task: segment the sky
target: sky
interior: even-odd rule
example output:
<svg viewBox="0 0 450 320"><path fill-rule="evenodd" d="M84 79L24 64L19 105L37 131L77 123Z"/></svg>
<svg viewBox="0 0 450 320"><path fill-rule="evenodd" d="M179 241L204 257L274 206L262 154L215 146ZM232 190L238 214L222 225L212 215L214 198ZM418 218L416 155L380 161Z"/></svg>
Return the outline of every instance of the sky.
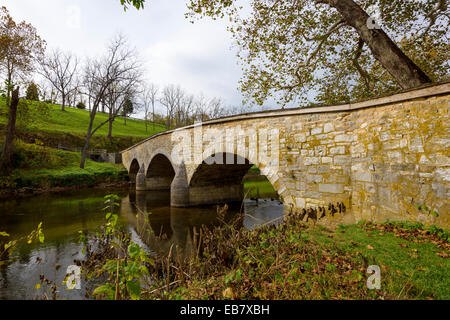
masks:
<svg viewBox="0 0 450 320"><path fill-rule="evenodd" d="M144 10L138 11L131 7L125 13L118 0L0 0L0 6L6 6L14 20L18 22L24 20L34 26L41 37L46 40L48 49L57 48L70 51L81 57L102 55L108 42L115 34L120 32L128 37L131 44L137 48L146 67L146 80L162 87L169 84L178 84L189 93L197 95L201 93L210 98L219 97L223 99L226 105L241 105L242 97L238 87L238 81L242 74L231 35L226 29L226 20L203 19L192 24L184 15L187 11L185 0L148 0Z"/></svg>

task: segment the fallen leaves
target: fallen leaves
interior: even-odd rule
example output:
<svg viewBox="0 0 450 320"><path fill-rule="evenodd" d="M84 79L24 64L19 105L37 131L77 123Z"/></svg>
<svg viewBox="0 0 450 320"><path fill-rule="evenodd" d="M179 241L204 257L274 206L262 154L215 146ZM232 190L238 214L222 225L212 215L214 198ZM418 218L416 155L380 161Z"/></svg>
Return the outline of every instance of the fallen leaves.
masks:
<svg viewBox="0 0 450 320"><path fill-rule="evenodd" d="M223 295L222 293L224 299L233 299L234 294L232 289L233 288L229 287L223 291Z"/></svg>
<svg viewBox="0 0 450 320"><path fill-rule="evenodd" d="M367 249L371 250L375 250L374 249L371 245L367 245Z"/></svg>
<svg viewBox="0 0 450 320"><path fill-rule="evenodd" d="M424 272L428 271L428 269L424 267L420 267L415 270L420 271L424 271Z"/></svg>
<svg viewBox="0 0 450 320"><path fill-rule="evenodd" d="M443 252L439 252L435 254L438 256L444 258L448 258L449 256L447 253Z"/></svg>

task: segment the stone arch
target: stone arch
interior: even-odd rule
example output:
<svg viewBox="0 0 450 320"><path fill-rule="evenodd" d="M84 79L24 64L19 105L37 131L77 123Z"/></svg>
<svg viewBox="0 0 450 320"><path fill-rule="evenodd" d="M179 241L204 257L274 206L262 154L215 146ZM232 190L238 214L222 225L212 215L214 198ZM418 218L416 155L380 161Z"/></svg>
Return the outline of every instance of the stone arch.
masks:
<svg viewBox="0 0 450 320"><path fill-rule="evenodd" d="M225 153L223 152L214 154L206 158L194 171L189 183L189 199L190 205L212 204L219 203L242 201L243 197L243 187L242 180L249 170L254 164L246 158L232 153ZM267 177L277 191L273 182L273 178L276 174ZM216 160L215 163L211 163L212 158ZM266 172L267 170L261 171Z"/></svg>
<svg viewBox="0 0 450 320"><path fill-rule="evenodd" d="M169 190L172 182L175 176L175 170L170 159L165 152L155 152L151 160L146 172L146 180L147 190Z"/></svg>
<svg viewBox="0 0 450 320"><path fill-rule="evenodd" d="M128 171L129 171L130 182L133 184L137 183L136 182L136 177L140 169L140 167L139 163L137 159L133 159L131 163L130 167Z"/></svg>

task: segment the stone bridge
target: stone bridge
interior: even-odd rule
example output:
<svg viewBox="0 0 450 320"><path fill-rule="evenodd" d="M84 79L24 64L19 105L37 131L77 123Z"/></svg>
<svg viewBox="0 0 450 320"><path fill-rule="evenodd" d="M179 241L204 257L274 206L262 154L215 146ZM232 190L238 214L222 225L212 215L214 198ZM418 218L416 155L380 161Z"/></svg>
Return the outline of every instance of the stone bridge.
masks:
<svg viewBox="0 0 450 320"><path fill-rule="evenodd" d="M171 206L179 207L239 201L243 200L242 179L252 165L256 165L272 184L286 206L297 210L309 209L311 214L323 216L328 220L338 216L341 222L354 222L362 219L380 221L399 219L417 221L449 227L450 147L449 95L450 83L444 83L353 104L250 113L206 122L153 136L122 152L123 162L138 190L171 190Z"/></svg>

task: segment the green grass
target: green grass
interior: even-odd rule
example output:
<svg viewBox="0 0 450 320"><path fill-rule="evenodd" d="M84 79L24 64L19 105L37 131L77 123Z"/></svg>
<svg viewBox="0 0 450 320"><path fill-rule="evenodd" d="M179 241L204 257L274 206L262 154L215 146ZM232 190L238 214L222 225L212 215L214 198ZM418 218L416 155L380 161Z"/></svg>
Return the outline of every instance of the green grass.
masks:
<svg viewBox="0 0 450 320"><path fill-rule="evenodd" d="M265 179L266 180L256 181L248 180L244 181L244 194L246 194L248 199L249 198L273 198L277 197L277 193L273 187L269 180Z"/></svg>
<svg viewBox="0 0 450 320"><path fill-rule="evenodd" d="M205 245L199 261L194 263L189 279L184 281L170 293L165 292L146 298L179 299L240 299L244 300L327 299L429 299L446 300L450 299L450 271L448 231L433 227L426 229L423 225L398 223L394 224L380 224L362 223L355 225L340 226L334 231L319 225L315 226L304 224L295 214L287 217L285 223L277 226L262 227L249 231L233 229L227 226L204 233ZM371 290L366 287L368 277L367 270L370 265L378 265L381 270L381 289ZM164 278L158 285L163 286Z"/></svg>
<svg viewBox="0 0 450 320"><path fill-rule="evenodd" d="M19 105L14 153L14 165L16 169L11 176L0 178L0 186L4 189L30 188L36 189L66 186L91 186L103 182L122 181L125 176L125 170L122 165L116 165L94 162L88 159L84 170L79 168L81 154L55 149L60 145L72 148L80 148L84 146L84 140L90 120L90 115L88 111L67 107L62 111L59 105L25 101L27 103ZM164 126L155 125L155 131L152 124L148 124L148 132L144 121L140 120L126 119L126 126L123 118L117 118L113 124L113 138L111 142L107 137L108 133L108 125L106 124L94 134L90 142L90 149L106 149L110 152L118 152L127 148L150 136L166 130ZM7 116L8 112L4 97L0 97L0 131L8 122ZM97 113L94 123L94 127L108 119L108 114ZM0 138L0 148L4 139L3 134Z"/></svg>
<svg viewBox="0 0 450 320"><path fill-rule="evenodd" d="M0 188L10 190L23 188L42 189L57 187L86 187L105 182L109 182L124 181L127 172L121 164L98 163L87 159L85 169L79 167L82 154L73 152L64 151L38 145L25 143L17 139L15 146L14 163L15 169L9 177L0 177Z"/></svg>
<svg viewBox="0 0 450 320"><path fill-rule="evenodd" d="M66 107L63 112L60 105L49 104L50 110L48 118L41 118L35 119L31 122L25 125L25 129L30 130L36 130L48 133L68 133L82 135L86 135L90 119L89 118L89 111ZM115 120L113 124L113 136L120 136L146 138L156 133L167 130L163 125L155 125L155 129L153 132L153 125L149 123L148 132L146 132L144 120L126 119L126 126L124 123L124 119L120 117ZM5 125L7 122L5 99L0 96L0 124ZM108 115L103 113L97 113L94 123L94 127L108 119ZM106 137L108 134L108 125L105 125L95 133L96 135ZM32 103L33 107L36 104Z"/></svg>
<svg viewBox="0 0 450 320"><path fill-rule="evenodd" d="M364 222L357 225L340 225L332 238L328 237L330 233L323 228L318 228L308 232L325 247L332 245L339 249L354 255L360 254L371 264L381 266L382 272L384 270L388 277L396 281L384 282L390 286L390 290L400 293L409 289L409 294L416 295L420 298L432 297L438 299L450 300L450 262L448 258L442 258L436 254L446 251L437 247L433 241L416 242L421 236L412 236L408 239L398 237L398 232L385 232L380 225L371 228L372 224L364 225ZM424 227L420 224L402 223L396 223L399 231L404 230L415 231L419 230L423 231ZM427 231L438 230L440 228L433 227Z"/></svg>

